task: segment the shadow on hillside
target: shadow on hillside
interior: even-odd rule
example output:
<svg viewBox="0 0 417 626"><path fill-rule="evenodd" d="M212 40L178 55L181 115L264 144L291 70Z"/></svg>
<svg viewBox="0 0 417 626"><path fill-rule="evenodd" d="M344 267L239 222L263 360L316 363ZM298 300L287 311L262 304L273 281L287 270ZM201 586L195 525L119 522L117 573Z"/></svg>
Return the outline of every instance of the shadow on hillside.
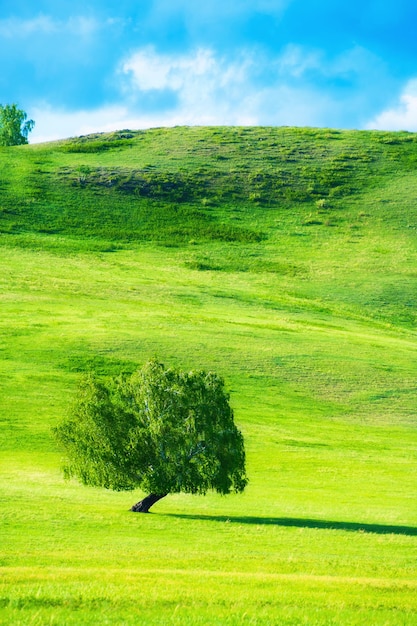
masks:
<svg viewBox="0 0 417 626"><path fill-rule="evenodd" d="M262 525L272 525L284 527L309 528L315 529L338 530L356 532L382 534L391 534L413 536L417 536L417 527L407 526L358 523L354 522L332 521L315 519L262 517L243 516L237 517L231 516L179 514L165 514L176 518L229 523Z"/></svg>

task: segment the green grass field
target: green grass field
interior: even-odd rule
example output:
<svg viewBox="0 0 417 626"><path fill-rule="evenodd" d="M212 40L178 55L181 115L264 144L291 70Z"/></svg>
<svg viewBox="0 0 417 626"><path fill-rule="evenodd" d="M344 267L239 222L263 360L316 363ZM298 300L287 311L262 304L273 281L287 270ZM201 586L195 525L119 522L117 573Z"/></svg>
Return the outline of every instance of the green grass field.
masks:
<svg viewBox="0 0 417 626"><path fill-rule="evenodd" d="M92 136L54 143L0 149L0 451L1 476L0 623L17 625L176 624L346 626L408 626L417 624L416 392L417 388L417 134L280 128L175 128ZM249 483L244 495L170 495L156 505L149 516L128 511L141 494L109 492L63 481L62 459L50 429L68 413L83 372L93 370L104 376L132 369L152 356L177 367L213 369L226 379L237 424L245 436Z"/></svg>

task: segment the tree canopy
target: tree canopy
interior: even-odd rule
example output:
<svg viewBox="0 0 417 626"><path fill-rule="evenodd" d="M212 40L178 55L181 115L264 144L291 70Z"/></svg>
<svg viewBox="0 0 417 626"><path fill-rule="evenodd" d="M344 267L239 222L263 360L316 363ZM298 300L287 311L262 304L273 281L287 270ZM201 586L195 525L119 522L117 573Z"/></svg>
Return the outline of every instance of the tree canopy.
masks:
<svg viewBox="0 0 417 626"><path fill-rule="evenodd" d="M243 436L234 423L233 411L221 377L212 372L186 372L166 367L153 359L133 374L104 379L89 374L81 383L79 395L69 418L55 429L56 436L65 449L68 459L65 469L66 476L75 476L84 484L116 490L129 490L141 488L157 500L169 493L181 492L203 494L212 489L222 494L243 491L247 483ZM143 500L134 510L147 512Z"/></svg>
<svg viewBox="0 0 417 626"><path fill-rule="evenodd" d="M16 104L8 104L6 105L0 105L0 145L5 146L10 146L26 144L28 143L28 135L32 130L35 124L34 120L28 120L26 112L18 108Z"/></svg>

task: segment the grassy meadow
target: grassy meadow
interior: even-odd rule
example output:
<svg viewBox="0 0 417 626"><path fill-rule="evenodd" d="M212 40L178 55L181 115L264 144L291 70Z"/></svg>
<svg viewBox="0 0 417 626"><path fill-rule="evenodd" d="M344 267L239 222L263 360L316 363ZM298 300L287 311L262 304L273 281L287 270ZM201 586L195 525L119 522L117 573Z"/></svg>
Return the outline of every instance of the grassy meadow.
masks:
<svg viewBox="0 0 417 626"><path fill-rule="evenodd" d="M417 134L322 129L217 127L158 129L95 135L46 144L0 149L0 478L0 623L18 625L160 624L187 625L411 626L417 623L417 434L416 423L417 361ZM82 486L61 476L62 456L50 431L69 411L82 373L92 370L103 376L129 371L155 355L167 365L213 370L225 377L237 423L245 437L249 483L244 495L171 495L158 503L147 516L128 511L141 492L116 493Z"/></svg>

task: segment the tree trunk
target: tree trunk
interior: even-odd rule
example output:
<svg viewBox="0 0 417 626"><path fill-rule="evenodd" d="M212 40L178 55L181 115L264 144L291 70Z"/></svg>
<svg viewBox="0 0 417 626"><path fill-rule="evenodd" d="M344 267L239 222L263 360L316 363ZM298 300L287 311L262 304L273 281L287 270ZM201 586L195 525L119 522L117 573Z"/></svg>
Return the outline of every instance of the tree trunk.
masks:
<svg viewBox="0 0 417 626"><path fill-rule="evenodd" d="M152 493L131 507L130 511L144 513L148 513L150 508L158 501L166 496L168 494L154 494Z"/></svg>

